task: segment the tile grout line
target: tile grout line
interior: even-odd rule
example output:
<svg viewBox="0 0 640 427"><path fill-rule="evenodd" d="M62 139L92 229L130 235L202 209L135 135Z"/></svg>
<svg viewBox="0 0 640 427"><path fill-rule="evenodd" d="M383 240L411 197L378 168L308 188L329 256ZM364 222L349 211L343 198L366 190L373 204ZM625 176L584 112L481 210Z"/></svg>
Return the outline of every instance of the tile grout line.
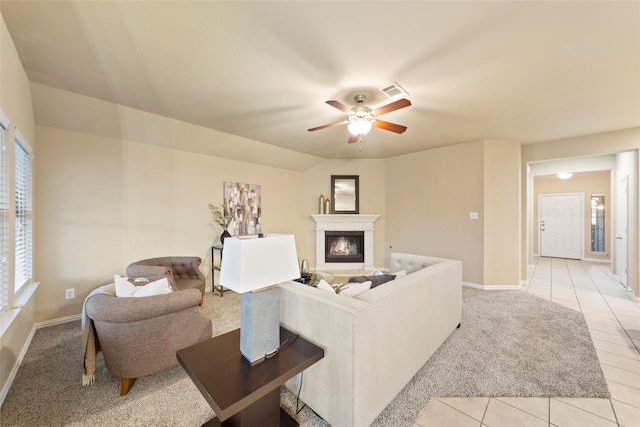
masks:
<svg viewBox="0 0 640 427"><path fill-rule="evenodd" d="M462 414L476 421L479 421L482 425L482 420L478 420L469 414L451 405L444 401L440 400L440 397L433 397L433 399L436 399L441 403ZM490 397L487 403L487 407L488 407L488 403L491 399ZM482 417L484 420L484 413ZM485 414L486 412L486 406L485 408Z"/></svg>
<svg viewBox="0 0 640 427"><path fill-rule="evenodd" d="M584 409L580 407L564 401L560 400L558 400L562 398L550 398L556 400L561 403L565 404L574 408L582 411L599 418L610 422L614 422L619 425L618 421L617 420L617 416L615 415L615 411L613 411L613 416L614 414L615 421L612 421L594 412ZM602 398L608 400L613 409L612 399L610 398Z"/></svg>
<svg viewBox="0 0 640 427"><path fill-rule="evenodd" d="M504 401L499 398L496 398L496 400L511 407L527 414L543 421L545 420L541 418L534 414L510 404L510 403ZM550 403L550 398L546 397L548 406L550 406L549 401ZM525 398L531 398L533 399L537 397L522 397ZM550 422L550 418L549 417L548 422Z"/></svg>
<svg viewBox="0 0 640 427"><path fill-rule="evenodd" d="M606 380L612 382L613 382L624 387L628 387L636 390L640 390L640 388L635 387L631 386L628 385L615 380ZM636 405L627 403L628 404L639 409L640 409L640 405ZM626 403L619 400L619 399L612 398L612 400L616 400L624 403Z"/></svg>
<svg viewBox="0 0 640 427"><path fill-rule="evenodd" d="M631 360L632 361L639 361L640 363L640 359L614 353L610 351L598 349L596 347L596 352L600 351L601 352L620 357ZM620 344L611 343L607 342L609 344L618 345ZM633 348L629 347L627 347L631 350L633 350ZM601 341L603 340L599 340L597 341ZM611 366L613 365L609 365L607 366ZM603 364L602 361L601 364ZM602 341L605 342L607 341ZM631 372L633 371L628 371Z"/></svg>
<svg viewBox="0 0 640 427"><path fill-rule="evenodd" d="M612 411L617 425L620 426L617 415L615 410L615 406L613 404L613 399L609 399Z"/></svg>
<svg viewBox="0 0 640 427"><path fill-rule="evenodd" d="M594 281L592 277L585 268L583 263L581 261L581 265L587 275L604 301L611 313L614 317L626 335L632 343L634 348L640 353L640 349L635 343L629 335L627 330L619 319L615 312L607 300L602 293L596 282ZM607 274L607 278L615 284L617 285L616 281L612 280ZM602 268L599 265L598 268ZM624 296L629 298L626 295Z"/></svg>
<svg viewBox="0 0 640 427"><path fill-rule="evenodd" d="M582 305L580 302L576 288L574 278L571 272L572 271L568 269L568 271L572 286L577 302L580 313L582 313L584 319L584 315ZM581 263L582 267L586 274L586 271Z"/></svg>
<svg viewBox="0 0 640 427"><path fill-rule="evenodd" d="M489 398L486 405L483 413L482 418L480 422L481 426L484 426L484 420L486 416L487 410L488 412L488 407L490 403L492 398L490 396Z"/></svg>

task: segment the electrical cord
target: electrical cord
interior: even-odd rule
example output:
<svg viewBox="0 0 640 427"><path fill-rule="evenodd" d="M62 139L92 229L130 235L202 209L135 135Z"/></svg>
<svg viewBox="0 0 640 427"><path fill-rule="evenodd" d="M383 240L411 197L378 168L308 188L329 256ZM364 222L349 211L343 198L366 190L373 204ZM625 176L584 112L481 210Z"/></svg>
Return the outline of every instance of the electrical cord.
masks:
<svg viewBox="0 0 640 427"><path fill-rule="evenodd" d="M293 343L300 336L296 334L296 335L289 337L277 348L271 352L264 355L264 359L268 359L273 357L279 353L282 350Z"/></svg>
<svg viewBox="0 0 640 427"><path fill-rule="evenodd" d="M300 384L298 392L296 398L296 415L298 415L306 405L306 403L301 407L299 408L300 397L301 387L302 389L303 377L304 371L302 371L300 375Z"/></svg>
<svg viewBox="0 0 640 427"><path fill-rule="evenodd" d="M303 370L300 374L300 384L299 389L297 393L296 400L296 410L295 414L297 415L306 407L314 414L319 418L324 419L310 407L309 408L305 402L302 407L299 407L301 389L302 389L304 371Z"/></svg>

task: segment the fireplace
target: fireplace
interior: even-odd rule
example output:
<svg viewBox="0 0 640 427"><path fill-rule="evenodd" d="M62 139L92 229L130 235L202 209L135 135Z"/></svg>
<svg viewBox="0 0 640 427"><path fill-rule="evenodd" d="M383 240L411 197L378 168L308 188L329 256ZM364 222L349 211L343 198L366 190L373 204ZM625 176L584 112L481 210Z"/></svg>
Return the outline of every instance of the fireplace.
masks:
<svg viewBox="0 0 640 427"><path fill-rule="evenodd" d="M325 263L342 263L355 262L360 263L364 262L364 231L325 231Z"/></svg>
<svg viewBox="0 0 640 427"><path fill-rule="evenodd" d="M342 270L357 269L374 270L374 222L381 216L377 214L311 214L316 224L316 270L333 269ZM334 234L340 243L337 247L341 252L343 247L355 245L360 248L354 251L358 254L350 253L347 257L341 253L331 255L327 258L327 253L331 251L331 244L327 242L327 233ZM361 240L354 241L356 235L362 235ZM340 241L340 237L345 238Z"/></svg>

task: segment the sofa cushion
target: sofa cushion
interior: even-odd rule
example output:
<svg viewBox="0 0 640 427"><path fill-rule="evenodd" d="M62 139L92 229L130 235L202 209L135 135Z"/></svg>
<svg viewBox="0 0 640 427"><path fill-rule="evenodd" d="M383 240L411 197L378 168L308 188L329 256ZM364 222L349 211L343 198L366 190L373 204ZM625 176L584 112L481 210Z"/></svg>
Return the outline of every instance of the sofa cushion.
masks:
<svg viewBox="0 0 640 427"><path fill-rule="evenodd" d="M393 280L397 277L395 275L385 274L384 275L366 276L356 276L349 278L348 282L355 283L359 283L368 281L372 282L371 288L374 288L389 281Z"/></svg>
<svg viewBox="0 0 640 427"><path fill-rule="evenodd" d="M126 278L115 274L114 278L117 297L141 297L157 295L169 293L171 292L171 288L168 279L165 277L152 281L141 286L137 286L132 283ZM141 281L140 278L133 280Z"/></svg>
<svg viewBox="0 0 640 427"><path fill-rule="evenodd" d="M335 291L337 294L350 297L355 297L363 293L368 290L372 287L372 281L365 281L363 282L349 282L338 286Z"/></svg>
<svg viewBox="0 0 640 427"><path fill-rule="evenodd" d="M316 287L319 289L333 293L335 293L335 289L326 281L323 279L321 279L318 283Z"/></svg>

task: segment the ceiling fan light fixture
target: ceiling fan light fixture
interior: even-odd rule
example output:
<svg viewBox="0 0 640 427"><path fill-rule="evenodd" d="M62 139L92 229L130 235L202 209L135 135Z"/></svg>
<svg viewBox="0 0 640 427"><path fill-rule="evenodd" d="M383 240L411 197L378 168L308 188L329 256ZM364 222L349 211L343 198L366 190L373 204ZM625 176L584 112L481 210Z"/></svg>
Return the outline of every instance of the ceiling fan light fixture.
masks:
<svg viewBox="0 0 640 427"><path fill-rule="evenodd" d="M369 120L363 119L357 119L348 124L348 128L349 132L353 135L364 135L368 133L372 128L372 124Z"/></svg>

